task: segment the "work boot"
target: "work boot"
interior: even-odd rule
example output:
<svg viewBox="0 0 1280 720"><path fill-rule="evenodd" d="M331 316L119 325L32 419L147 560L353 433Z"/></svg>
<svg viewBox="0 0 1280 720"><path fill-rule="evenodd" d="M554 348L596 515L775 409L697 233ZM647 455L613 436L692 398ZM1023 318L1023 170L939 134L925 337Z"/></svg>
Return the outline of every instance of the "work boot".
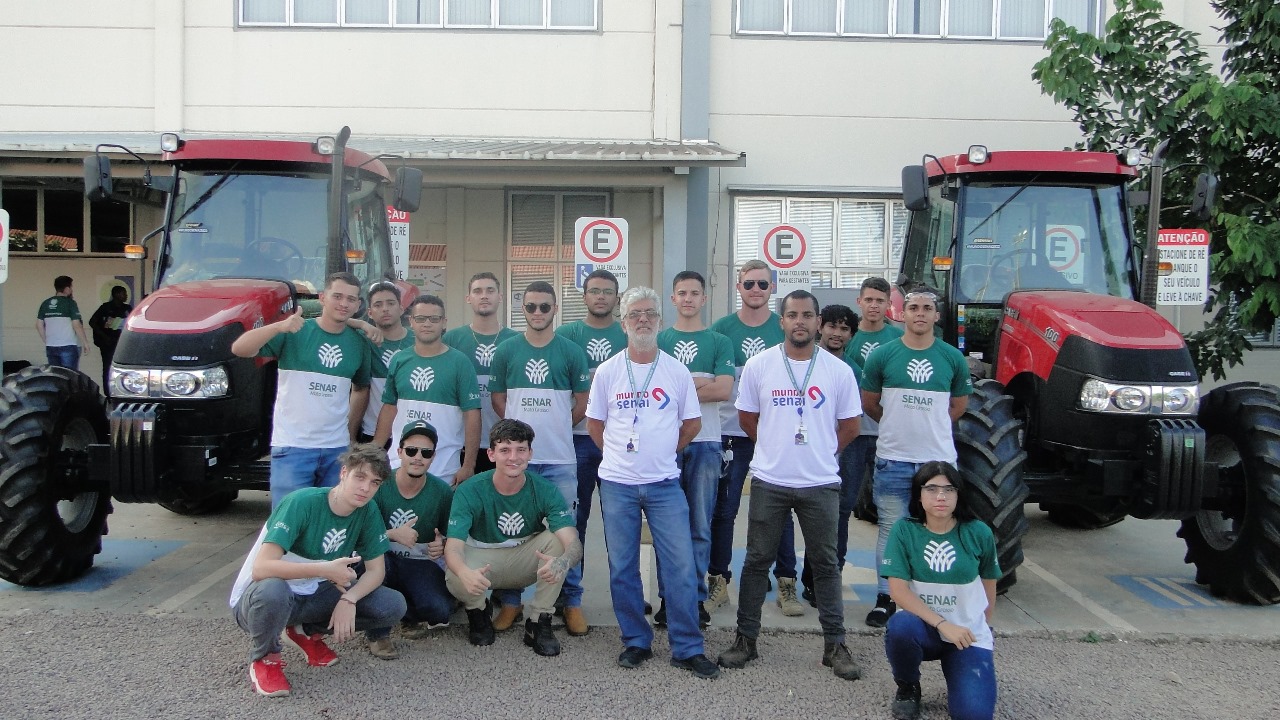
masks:
<svg viewBox="0 0 1280 720"><path fill-rule="evenodd" d="M804 615L803 605L797 599L796 578L778 578L778 589L776 599L776 604L784 615L793 617Z"/></svg>
<svg viewBox="0 0 1280 720"><path fill-rule="evenodd" d="M891 706L892 717L896 720L915 720L919 717L921 701L921 688L919 683L906 683L897 681L897 691Z"/></svg>
<svg viewBox="0 0 1280 720"><path fill-rule="evenodd" d="M497 616L493 618L492 625L494 630L500 632L510 629L522 616L523 605L507 605L505 604L501 606Z"/></svg>
<svg viewBox="0 0 1280 720"><path fill-rule="evenodd" d="M371 654L379 659L388 660L392 660L400 657L396 649L394 643L389 636L385 636L376 640L368 641L368 648Z"/></svg>
<svg viewBox="0 0 1280 720"><path fill-rule="evenodd" d="M569 635L577 637L584 636L589 633L590 629L580 606L565 606L563 613L566 629Z"/></svg>
<svg viewBox="0 0 1280 720"><path fill-rule="evenodd" d="M805 586L801 593L801 598L805 601L812 607L817 608L816 596L812 588L808 586Z"/></svg>
<svg viewBox="0 0 1280 720"><path fill-rule="evenodd" d="M870 627L877 628L883 628L887 624L889 617L893 615L896 610L896 605L887 594L882 593L877 595L877 599L875 607L868 614L865 620L865 624Z"/></svg>
<svg viewBox="0 0 1280 720"><path fill-rule="evenodd" d="M699 626L704 629L710 625L711 619L710 613L706 610L704 602L698 602Z"/></svg>
<svg viewBox="0 0 1280 720"><path fill-rule="evenodd" d="M665 628L667 625L667 621L665 609L665 601L662 601L657 612L653 616L653 625L657 628Z"/></svg>
<svg viewBox="0 0 1280 720"><path fill-rule="evenodd" d="M470 644L478 646L485 646L493 644L495 640L494 628L487 604L484 608L466 610L469 623L469 633L468 637Z"/></svg>
<svg viewBox="0 0 1280 720"><path fill-rule="evenodd" d="M546 657L552 657L560 654L561 647L551 628L552 615L548 613L541 613L537 621L527 618L525 625L524 644L532 648L536 654Z"/></svg>
<svg viewBox="0 0 1280 720"><path fill-rule="evenodd" d="M733 645L719 655L717 662L720 666L731 669L741 669L750 661L759 657L756 648L756 639L747 637L739 632L736 636Z"/></svg>
<svg viewBox="0 0 1280 720"><path fill-rule="evenodd" d="M708 595L705 605L708 612L712 612L729 603L728 584L728 579L722 575L710 574L707 577Z"/></svg>
<svg viewBox="0 0 1280 720"><path fill-rule="evenodd" d="M831 667L835 676L847 680L856 680L860 678L860 668L852 657L850 652L845 643L825 643L822 661L822 666Z"/></svg>

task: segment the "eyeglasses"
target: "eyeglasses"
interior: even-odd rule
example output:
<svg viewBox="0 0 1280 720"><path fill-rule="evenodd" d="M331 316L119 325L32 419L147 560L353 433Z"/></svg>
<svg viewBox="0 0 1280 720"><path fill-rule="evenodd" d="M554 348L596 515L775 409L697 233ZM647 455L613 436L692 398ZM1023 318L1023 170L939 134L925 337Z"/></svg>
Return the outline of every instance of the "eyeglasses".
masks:
<svg viewBox="0 0 1280 720"><path fill-rule="evenodd" d="M770 280L746 280L741 282L744 289L749 290L755 289L757 287L762 290L768 290L771 284Z"/></svg>
<svg viewBox="0 0 1280 720"><path fill-rule="evenodd" d="M602 295L608 297L614 296L617 292L613 289L607 288L590 288L585 291L588 295L598 296Z"/></svg>
<svg viewBox="0 0 1280 720"><path fill-rule="evenodd" d="M658 318L660 314L657 310L649 309L651 310L634 311L628 312L625 316L626 319L634 321L644 318L644 319L653 320Z"/></svg>
<svg viewBox="0 0 1280 720"><path fill-rule="evenodd" d="M933 496L951 496L956 494L957 488L952 485L924 485L923 488L924 493Z"/></svg>
<svg viewBox="0 0 1280 720"><path fill-rule="evenodd" d="M540 304L530 303L525 303L523 307L527 313L541 313L546 314L551 312L554 304L545 302Z"/></svg>
<svg viewBox="0 0 1280 720"><path fill-rule="evenodd" d="M445 315L413 315L411 317L412 321L419 323L430 323L434 324L442 322L445 318Z"/></svg>
<svg viewBox="0 0 1280 720"><path fill-rule="evenodd" d="M401 446L401 449L408 458L416 457L421 451L423 458L431 458L434 456L435 452L434 448L411 446Z"/></svg>

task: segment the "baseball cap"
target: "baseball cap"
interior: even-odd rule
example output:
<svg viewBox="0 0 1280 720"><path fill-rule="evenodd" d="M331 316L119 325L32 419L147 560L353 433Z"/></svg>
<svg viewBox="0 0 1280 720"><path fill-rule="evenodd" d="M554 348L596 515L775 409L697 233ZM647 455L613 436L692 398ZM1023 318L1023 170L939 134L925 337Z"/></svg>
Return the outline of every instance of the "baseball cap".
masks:
<svg viewBox="0 0 1280 720"><path fill-rule="evenodd" d="M424 435L432 441L433 445L438 443L438 434L435 428L430 424L424 421L417 421L404 426L400 440L401 446L408 438L414 435Z"/></svg>

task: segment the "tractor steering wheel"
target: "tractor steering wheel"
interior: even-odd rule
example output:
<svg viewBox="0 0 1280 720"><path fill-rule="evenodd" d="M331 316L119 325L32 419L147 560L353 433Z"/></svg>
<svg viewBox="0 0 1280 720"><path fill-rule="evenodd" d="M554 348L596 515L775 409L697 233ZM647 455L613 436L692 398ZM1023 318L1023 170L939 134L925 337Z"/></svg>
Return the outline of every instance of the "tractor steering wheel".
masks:
<svg viewBox="0 0 1280 720"><path fill-rule="evenodd" d="M300 274L305 261L300 249L292 243L281 238L270 236L263 236L245 247L245 253L261 260L277 264L286 276L296 276ZM270 250L274 246L274 251Z"/></svg>

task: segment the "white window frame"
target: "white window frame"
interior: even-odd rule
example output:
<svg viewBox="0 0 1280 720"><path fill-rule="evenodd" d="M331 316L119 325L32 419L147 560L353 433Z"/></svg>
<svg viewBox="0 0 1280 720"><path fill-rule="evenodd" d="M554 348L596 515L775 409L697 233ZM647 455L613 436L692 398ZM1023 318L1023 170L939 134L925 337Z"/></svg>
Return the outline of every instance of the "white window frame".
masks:
<svg viewBox="0 0 1280 720"><path fill-rule="evenodd" d="M322 27L437 29L467 29L524 31L531 30L576 31L597 31L601 29L601 0L591 0L592 10L592 23L588 25L551 25L551 7L553 0L542 0L542 21L540 25L503 25L500 21L499 0L490 0L490 22L486 24L455 24L448 21L448 0L435 0L439 5L440 23L399 23L396 18L396 0L386 0L388 22L384 24L378 23L346 23L346 0L330 0L335 4L337 21L332 23L307 23L294 21L294 0L285 0L285 22L258 22L245 20L245 5L254 0L237 0L237 25L245 27L294 27L311 28Z"/></svg>
<svg viewBox="0 0 1280 720"><path fill-rule="evenodd" d="M1048 35L1048 27L1054 16L1054 5L1057 0L1043 0L1045 9L1042 32L1039 37L1004 35L1000 33L1001 0L993 0L991 30L989 35L967 35L951 34L949 30L949 13L951 0L940 0L939 35L901 33L897 31L897 8L899 0L889 0L887 10L887 33L844 32L846 0L839 0L836 5L834 32L792 31L792 12L793 0L784 0L783 30L751 30L742 28L742 3L752 0L734 0L733 34L747 36L774 36L845 38L879 38L950 39L983 41L1042 42ZM1107 8L1106 0L1089 0L1093 6L1094 22L1092 27L1082 29L1095 35L1101 36L1105 23Z"/></svg>

